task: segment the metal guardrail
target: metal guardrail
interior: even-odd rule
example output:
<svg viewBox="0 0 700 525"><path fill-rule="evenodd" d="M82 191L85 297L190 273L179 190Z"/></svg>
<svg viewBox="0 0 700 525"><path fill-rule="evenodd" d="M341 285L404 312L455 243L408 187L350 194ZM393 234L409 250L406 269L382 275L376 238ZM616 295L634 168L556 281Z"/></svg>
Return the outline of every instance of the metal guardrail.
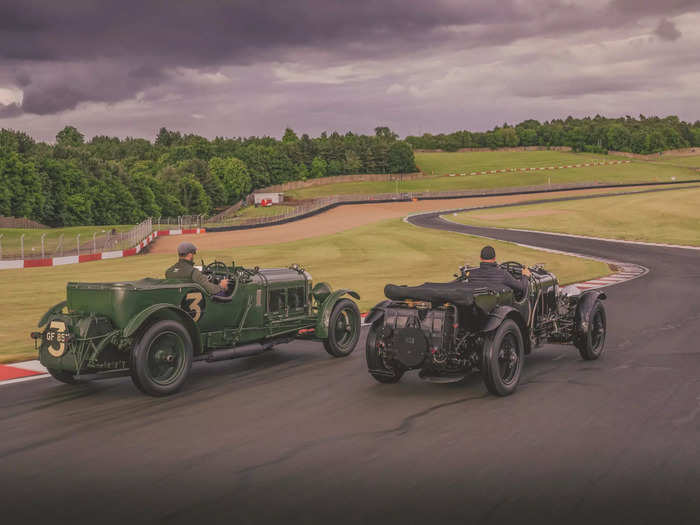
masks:
<svg viewBox="0 0 700 525"><path fill-rule="evenodd" d="M102 252L125 250L135 246L153 231L153 221L149 218L127 231L119 232L98 227L90 233L69 234L61 233L53 236L50 230L45 231L37 240L36 236L30 241L26 239L27 234L23 233L17 238L9 241L4 234L0 234L0 260L35 259L91 254Z"/></svg>
<svg viewBox="0 0 700 525"><path fill-rule="evenodd" d="M169 217L154 217L152 223L155 230L182 229L201 228L207 219L207 215L181 215L183 216Z"/></svg>

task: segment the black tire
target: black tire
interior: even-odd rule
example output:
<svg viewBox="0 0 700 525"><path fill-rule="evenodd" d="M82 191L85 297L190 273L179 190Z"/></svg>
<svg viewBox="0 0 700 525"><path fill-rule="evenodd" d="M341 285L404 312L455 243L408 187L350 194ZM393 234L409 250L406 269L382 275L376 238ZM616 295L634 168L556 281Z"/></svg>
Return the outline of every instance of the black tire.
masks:
<svg viewBox="0 0 700 525"><path fill-rule="evenodd" d="M329 321L328 338L323 341L324 347L328 353L334 357L345 357L351 354L355 348L359 340L361 327L361 317L356 303L348 299L341 299L335 304L331 313Z"/></svg>
<svg viewBox="0 0 700 525"><path fill-rule="evenodd" d="M187 378L192 365L193 349L191 338L187 330L180 322L169 320L163 320L154 323L145 329L132 349L131 356L131 378L136 387L144 393L153 396L163 396L172 394L181 389Z"/></svg>
<svg viewBox="0 0 700 525"><path fill-rule="evenodd" d="M524 346L521 332L516 322L511 319L505 319L496 331L487 336L482 352L481 367L482 378L489 392L495 395L504 396L512 394L516 389L520 379L524 358Z"/></svg>
<svg viewBox="0 0 700 525"><path fill-rule="evenodd" d="M47 368L49 374L55 379L66 384L77 384L78 380L75 379L73 374L69 372L62 370L50 368Z"/></svg>
<svg viewBox="0 0 700 525"><path fill-rule="evenodd" d="M587 331L579 335L575 343L583 360L595 360L599 358L603 352L605 343L606 333L606 314L605 309L601 301L597 299L591 311Z"/></svg>
<svg viewBox="0 0 700 525"><path fill-rule="evenodd" d="M378 382L387 384L396 383L400 380L405 370L387 365L379 354L379 349L377 345L379 337L379 331L383 329L383 321L379 320L371 325L366 341L366 362L371 375ZM384 373L374 373L375 370Z"/></svg>

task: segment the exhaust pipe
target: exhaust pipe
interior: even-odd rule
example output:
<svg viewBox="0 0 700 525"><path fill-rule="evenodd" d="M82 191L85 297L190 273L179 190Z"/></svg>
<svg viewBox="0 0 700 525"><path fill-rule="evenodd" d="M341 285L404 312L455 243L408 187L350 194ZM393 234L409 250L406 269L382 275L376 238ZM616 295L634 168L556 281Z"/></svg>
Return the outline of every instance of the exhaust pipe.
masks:
<svg viewBox="0 0 700 525"><path fill-rule="evenodd" d="M258 343L249 344L227 349L217 350L207 353L205 359L208 362L213 362L250 356L259 354L271 349L274 345L271 343L262 344Z"/></svg>
<svg viewBox="0 0 700 525"><path fill-rule="evenodd" d="M194 361L199 361L204 360L207 362L213 362L256 355L272 349L273 347L277 345L291 342L294 338L288 337L282 338L262 343L255 343L242 345L232 348L215 350L199 356L194 357Z"/></svg>

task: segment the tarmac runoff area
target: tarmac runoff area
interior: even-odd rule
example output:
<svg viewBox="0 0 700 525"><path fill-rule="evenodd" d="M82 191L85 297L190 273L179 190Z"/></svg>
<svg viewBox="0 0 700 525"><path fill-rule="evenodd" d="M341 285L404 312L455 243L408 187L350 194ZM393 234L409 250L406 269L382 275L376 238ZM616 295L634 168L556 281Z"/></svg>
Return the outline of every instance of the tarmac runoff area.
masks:
<svg viewBox="0 0 700 525"><path fill-rule="evenodd" d="M501 523L630 524L653 523L697 524L700 511L700 347L700 288L697 284L700 251L458 225L441 220L438 213L411 217L413 224L635 264L650 269L649 273L610 288L605 302L608 324L605 355L597 361L585 362L571 346L547 345L527 357L518 391L507 399L488 395L478 374L448 386L428 383L409 373L396 385L378 385L366 371L363 334L357 350L345 359L331 359L319 344L293 342L267 354L213 365L197 363L185 390L179 395L157 400L139 394L127 378L70 386L51 381L28 381L3 387L0 402L3 436L0 447L4 476L0 476L4 517L8 523L84 523L99 516L102 523L156 522L174 524L233 521L244 523Z"/></svg>

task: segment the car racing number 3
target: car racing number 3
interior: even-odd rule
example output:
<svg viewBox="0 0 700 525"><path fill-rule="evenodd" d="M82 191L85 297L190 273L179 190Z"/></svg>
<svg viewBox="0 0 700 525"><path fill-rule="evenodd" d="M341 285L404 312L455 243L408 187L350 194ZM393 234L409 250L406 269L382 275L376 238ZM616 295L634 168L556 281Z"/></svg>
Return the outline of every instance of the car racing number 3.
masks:
<svg viewBox="0 0 700 525"><path fill-rule="evenodd" d="M61 357L65 351L65 344L66 326L64 322L55 320L50 322L49 328L46 333L47 348L49 353L56 358Z"/></svg>
<svg viewBox="0 0 700 525"><path fill-rule="evenodd" d="M184 310L188 312L196 323L201 317L205 308L205 300L202 292L196 291L198 292L191 292L186 294L182 301L181 305Z"/></svg>

